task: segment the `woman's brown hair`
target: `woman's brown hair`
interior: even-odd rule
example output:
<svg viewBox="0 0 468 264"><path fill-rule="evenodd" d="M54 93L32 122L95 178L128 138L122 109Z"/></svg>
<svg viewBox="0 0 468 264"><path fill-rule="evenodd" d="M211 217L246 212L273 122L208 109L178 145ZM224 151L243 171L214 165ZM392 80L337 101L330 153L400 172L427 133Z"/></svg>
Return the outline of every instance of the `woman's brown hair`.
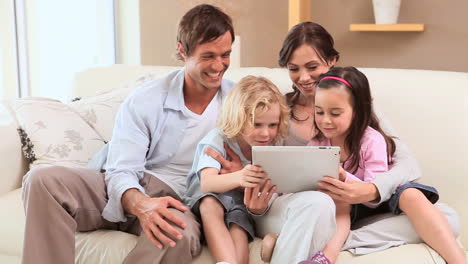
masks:
<svg viewBox="0 0 468 264"><path fill-rule="evenodd" d="M334 49L334 41L331 35L321 25L309 21L300 23L291 28L286 36L279 54L278 63L280 67L286 67L294 51L302 45L305 44L310 45L317 53L322 61L327 64L335 58L337 62L339 58L339 52ZM300 94L300 92L293 84L293 92L287 93L286 98L289 106L291 107L296 104ZM292 118L296 118L295 117L291 111Z"/></svg>

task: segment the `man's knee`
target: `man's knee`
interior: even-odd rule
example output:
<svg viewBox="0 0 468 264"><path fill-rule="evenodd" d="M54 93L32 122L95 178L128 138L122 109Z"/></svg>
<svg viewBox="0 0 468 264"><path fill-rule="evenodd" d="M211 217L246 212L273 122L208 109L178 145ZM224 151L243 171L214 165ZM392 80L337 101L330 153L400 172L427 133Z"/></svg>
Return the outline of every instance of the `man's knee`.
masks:
<svg viewBox="0 0 468 264"><path fill-rule="evenodd" d="M61 181L64 176L63 170L67 169L63 167L59 167L54 166L50 167L41 167L35 168L31 170L24 176L23 181L23 194L28 193L32 191L32 189L49 189L52 185L56 185L57 183Z"/></svg>
<svg viewBox="0 0 468 264"><path fill-rule="evenodd" d="M176 209L171 208L170 210L183 220L187 226L185 228L181 228L175 225L174 225L182 235L183 237L182 239L177 241L175 248L178 250L186 250L191 252L192 256L196 256L200 253L201 249L200 238L200 225L193 214L189 211L185 212L182 212Z"/></svg>

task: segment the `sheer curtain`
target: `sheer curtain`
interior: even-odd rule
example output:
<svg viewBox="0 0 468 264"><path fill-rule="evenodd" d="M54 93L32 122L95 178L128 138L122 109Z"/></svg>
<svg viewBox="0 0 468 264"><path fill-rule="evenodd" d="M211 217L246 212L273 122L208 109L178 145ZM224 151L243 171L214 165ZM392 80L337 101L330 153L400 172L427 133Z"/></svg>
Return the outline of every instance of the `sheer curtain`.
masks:
<svg viewBox="0 0 468 264"><path fill-rule="evenodd" d="M0 100L13 98L17 96L18 82L16 54L16 42L15 27L14 4L13 0L0 0Z"/></svg>
<svg viewBox="0 0 468 264"><path fill-rule="evenodd" d="M74 1L52 0L16 0L14 7L15 26L18 33L17 43L19 75L21 95L55 98L64 102L71 101L70 97L73 77L75 73L91 67L110 65L115 63L115 53L114 0L86 0ZM2 63L2 68L5 68L6 63Z"/></svg>

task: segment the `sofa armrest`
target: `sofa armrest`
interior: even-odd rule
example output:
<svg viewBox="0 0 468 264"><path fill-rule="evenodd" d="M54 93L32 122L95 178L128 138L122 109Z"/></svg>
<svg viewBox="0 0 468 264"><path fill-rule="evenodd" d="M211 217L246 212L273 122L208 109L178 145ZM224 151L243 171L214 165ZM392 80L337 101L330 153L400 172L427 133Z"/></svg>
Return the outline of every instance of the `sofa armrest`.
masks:
<svg viewBox="0 0 468 264"><path fill-rule="evenodd" d="M6 193L17 188L21 187L22 176L28 171L28 162L23 158L21 143L17 129L18 127L17 123L10 106L10 101L0 101L0 138L1 142L0 153L0 194Z"/></svg>

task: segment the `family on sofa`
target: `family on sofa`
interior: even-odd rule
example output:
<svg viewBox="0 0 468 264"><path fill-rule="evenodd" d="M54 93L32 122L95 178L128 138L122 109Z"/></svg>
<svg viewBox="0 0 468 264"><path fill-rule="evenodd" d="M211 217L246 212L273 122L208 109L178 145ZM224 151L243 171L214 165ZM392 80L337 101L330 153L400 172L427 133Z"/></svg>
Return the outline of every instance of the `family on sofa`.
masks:
<svg viewBox="0 0 468 264"><path fill-rule="evenodd" d="M24 178L23 195L26 217L23 263L74 263L75 231L106 229L120 230L139 236L137 244L123 263L188 263L200 252L202 243L207 243L215 261L222 263L248 263L248 241L255 236L265 237L262 250L262 258L273 263L334 263L341 249L364 255L400 244L424 242L433 248L449 263L466 263L463 252L456 243L453 225L458 216L449 210L443 213L433 205L439 197L434 188L413 182L421 177L417 164L404 145L396 136L388 133L382 117L374 115L369 85L366 77L354 67L335 67L339 57L330 34L320 25L310 22L299 23L288 32L279 55L279 65L288 69L294 91L284 98L275 85L265 78L248 76L236 84L222 78L228 68L231 49L235 36L231 18L213 5L199 5L188 11L180 21L177 37L177 55L185 63L182 69L141 85L120 105L111 140L95 159L105 161L100 170L52 166L32 169ZM335 145L341 147L340 179L325 177L319 182L319 190L284 194L275 193L276 188L259 166L250 165L252 145ZM355 223L369 216L389 212L408 215L404 222L388 217L350 231ZM412 234L400 232L401 225L411 225L420 238L414 240Z"/></svg>

